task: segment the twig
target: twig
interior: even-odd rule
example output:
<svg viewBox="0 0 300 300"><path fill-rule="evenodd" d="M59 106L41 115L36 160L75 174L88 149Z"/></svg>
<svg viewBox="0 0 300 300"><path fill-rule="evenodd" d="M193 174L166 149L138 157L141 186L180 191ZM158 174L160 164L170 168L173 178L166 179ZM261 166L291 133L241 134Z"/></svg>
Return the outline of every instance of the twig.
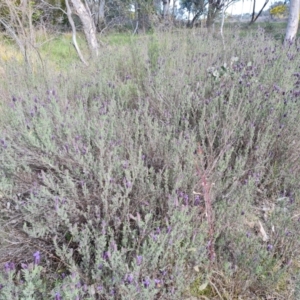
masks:
<svg viewBox="0 0 300 300"><path fill-rule="evenodd" d="M209 229L208 231L209 239L208 249L210 264L210 268L215 258L214 239L214 222L212 205L211 198L211 184L209 181L206 170L201 170L201 169L197 163L196 167L199 178L200 178L203 191L205 206L206 215ZM198 150L198 154L200 158L201 161L203 152L200 145L199 144ZM203 167L203 162L202 165Z"/></svg>

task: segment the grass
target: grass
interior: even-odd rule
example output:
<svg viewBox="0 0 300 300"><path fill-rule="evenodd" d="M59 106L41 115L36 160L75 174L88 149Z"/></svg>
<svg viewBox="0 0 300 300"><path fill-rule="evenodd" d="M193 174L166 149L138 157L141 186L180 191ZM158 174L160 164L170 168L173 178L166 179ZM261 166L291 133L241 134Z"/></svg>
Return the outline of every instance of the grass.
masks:
<svg viewBox="0 0 300 300"><path fill-rule="evenodd" d="M246 36L243 30L238 34L227 28L225 32L225 50L219 37L200 30L182 30L135 37L117 34L105 36L100 56L87 67L81 65L70 43L70 34L61 35L52 39L47 35L37 41L42 44L39 49L44 68L39 68L39 61L31 71L10 55L0 61L5 77L0 83L1 98L0 119L0 210L0 264L0 299L181 299L298 299L300 279L299 252L299 133L299 50L296 45L286 50L266 29L252 29ZM78 35L84 54L88 57L83 38ZM18 53L11 45L4 44L9 53Z"/></svg>

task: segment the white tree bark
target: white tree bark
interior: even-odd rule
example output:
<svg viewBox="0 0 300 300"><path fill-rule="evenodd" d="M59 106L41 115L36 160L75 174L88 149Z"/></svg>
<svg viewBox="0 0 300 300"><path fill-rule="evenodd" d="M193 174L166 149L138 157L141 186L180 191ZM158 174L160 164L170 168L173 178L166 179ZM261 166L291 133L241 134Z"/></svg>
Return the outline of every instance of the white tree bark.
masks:
<svg viewBox="0 0 300 300"><path fill-rule="evenodd" d="M290 2L290 6L289 17L286 31L285 40L285 45L287 45L291 43L295 40L298 28L299 21L300 5L300 0L291 0Z"/></svg>
<svg viewBox="0 0 300 300"><path fill-rule="evenodd" d="M164 0L162 1L163 3L163 18L168 18L169 14L170 6L170 0Z"/></svg>
<svg viewBox="0 0 300 300"><path fill-rule="evenodd" d="M99 18L98 23L102 23L102 25L105 24L105 0L100 0L99 6L98 17Z"/></svg>
<svg viewBox="0 0 300 300"><path fill-rule="evenodd" d="M82 0L70 0L78 15L82 23L86 39L90 50L92 54L93 55L98 56L99 50L99 45L97 40L96 31L96 27L93 19L86 6L80 1Z"/></svg>
<svg viewBox="0 0 300 300"><path fill-rule="evenodd" d="M67 16L70 24L72 28L72 38L73 44L81 61L86 65L88 65L83 56L77 43L76 33L76 29L74 21L72 17L72 14L70 6L68 0L65 0L67 11Z"/></svg>

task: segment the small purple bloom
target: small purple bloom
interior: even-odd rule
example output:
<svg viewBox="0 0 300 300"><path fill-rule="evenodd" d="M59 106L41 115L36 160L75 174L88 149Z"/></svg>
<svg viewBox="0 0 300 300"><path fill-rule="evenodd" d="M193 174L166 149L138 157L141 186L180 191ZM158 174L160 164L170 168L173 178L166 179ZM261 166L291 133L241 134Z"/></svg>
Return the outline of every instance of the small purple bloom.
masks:
<svg viewBox="0 0 300 300"><path fill-rule="evenodd" d="M104 260L108 260L109 259L111 255L109 251L105 251L104 253L103 251L103 256L102 256Z"/></svg>
<svg viewBox="0 0 300 300"><path fill-rule="evenodd" d="M55 293L55 298L53 299L57 300L61 300L62 299L60 293L58 292Z"/></svg>
<svg viewBox="0 0 300 300"><path fill-rule="evenodd" d="M154 279L155 285L155 287L160 287L161 280L157 279Z"/></svg>
<svg viewBox="0 0 300 300"><path fill-rule="evenodd" d="M129 181L126 181L126 188L130 188L132 185L133 184Z"/></svg>
<svg viewBox="0 0 300 300"><path fill-rule="evenodd" d="M37 266L40 262L40 253L41 252L37 251L33 254L34 258L34 262Z"/></svg>
<svg viewBox="0 0 300 300"><path fill-rule="evenodd" d="M21 263L22 270L23 269L27 269L28 267L28 265L24 263Z"/></svg>
<svg viewBox="0 0 300 300"><path fill-rule="evenodd" d="M187 204L188 206L188 202L189 198L188 194L184 194L183 198L186 206Z"/></svg>
<svg viewBox="0 0 300 300"><path fill-rule="evenodd" d="M15 264L12 262L7 262L9 263L5 263L5 271L8 272L13 271L15 268Z"/></svg>
<svg viewBox="0 0 300 300"><path fill-rule="evenodd" d="M194 206L196 206L200 205L200 196L198 195L196 195L194 201Z"/></svg>
<svg viewBox="0 0 300 300"><path fill-rule="evenodd" d="M129 284L131 284L133 282L134 278L135 277L131 274L127 275L126 274L125 281Z"/></svg>
<svg viewBox="0 0 300 300"><path fill-rule="evenodd" d="M140 266L142 263L143 257L140 255L139 254L136 258L137 265Z"/></svg>
<svg viewBox="0 0 300 300"><path fill-rule="evenodd" d="M147 279L143 280L143 284L145 288L148 288L150 286L150 282L149 278L145 278Z"/></svg>
<svg viewBox="0 0 300 300"><path fill-rule="evenodd" d="M271 251L273 249L273 245L269 244L268 243L267 250L267 251Z"/></svg>
<svg viewBox="0 0 300 300"><path fill-rule="evenodd" d="M151 233L150 235L152 238L154 242L155 240L155 243L158 239L158 235L154 233Z"/></svg>
<svg viewBox="0 0 300 300"><path fill-rule="evenodd" d="M5 148L6 150L7 146L7 145L4 139L1 139L1 143L4 149Z"/></svg>

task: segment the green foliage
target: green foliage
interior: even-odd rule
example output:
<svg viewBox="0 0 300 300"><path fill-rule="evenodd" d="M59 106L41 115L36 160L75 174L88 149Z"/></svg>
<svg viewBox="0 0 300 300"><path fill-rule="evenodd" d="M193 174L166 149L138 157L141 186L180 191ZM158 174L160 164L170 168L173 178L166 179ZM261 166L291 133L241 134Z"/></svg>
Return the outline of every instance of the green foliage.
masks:
<svg viewBox="0 0 300 300"><path fill-rule="evenodd" d="M0 261L6 263L0 274L0 299L7 299L108 299L182 299L189 296L230 299L258 299L280 294L287 295L298 285L299 239L299 154L299 78L297 49L290 48L288 54L261 29L244 38L226 34L226 53L220 40L204 35L195 36L189 31L157 34L133 39L123 44L110 45L89 68L69 64L64 70L54 71L46 62L44 71L38 69L29 74L20 64L3 65L6 80L0 83L5 101L1 107L0 165L0 230ZM213 210L213 232L209 234L205 207L204 180L212 187L209 193ZM207 251L212 242L215 255L211 262Z"/></svg>
<svg viewBox="0 0 300 300"><path fill-rule="evenodd" d="M160 54L159 44L155 36L152 36L149 43L148 50L149 61L151 70L153 71L157 70L158 65L159 61L159 52Z"/></svg>

